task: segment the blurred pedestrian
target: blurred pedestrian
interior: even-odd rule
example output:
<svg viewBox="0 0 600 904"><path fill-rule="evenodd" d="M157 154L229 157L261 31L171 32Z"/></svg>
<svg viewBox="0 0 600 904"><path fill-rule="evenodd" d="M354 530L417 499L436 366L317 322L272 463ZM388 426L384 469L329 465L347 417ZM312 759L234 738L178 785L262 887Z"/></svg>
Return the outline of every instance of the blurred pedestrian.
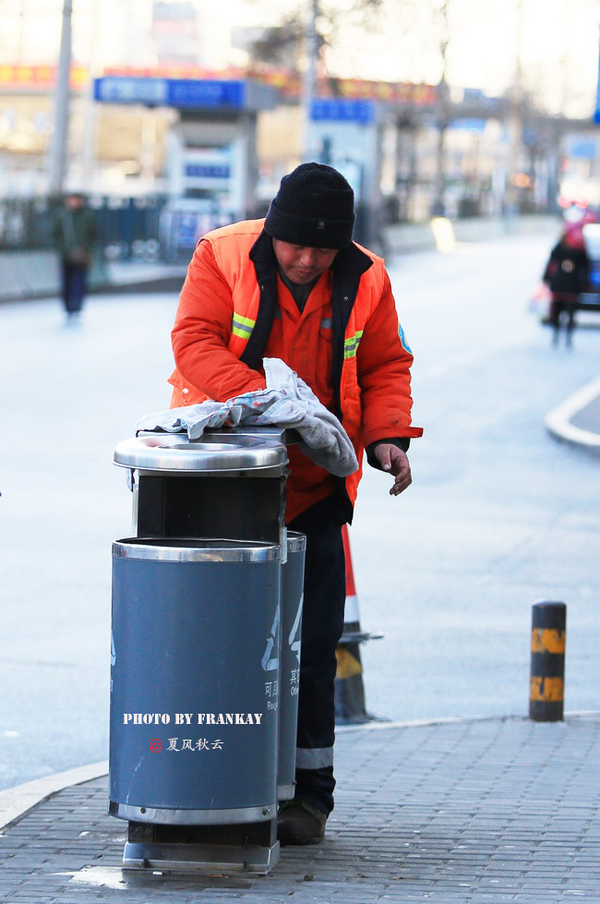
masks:
<svg viewBox="0 0 600 904"><path fill-rule="evenodd" d="M55 215L52 230L53 242L60 258L62 298L68 321L79 318L87 291L87 275L93 259L93 252L97 237L97 231L94 213L88 206L85 196L78 192L70 192L65 197L62 205Z"/></svg>
<svg viewBox="0 0 600 904"><path fill-rule="evenodd" d="M589 280L590 260L587 253L581 224L574 224L566 227L557 244L553 247L542 278L551 291L550 311L548 321L553 330L552 341L553 345L558 345L562 324L565 326L566 345L571 346L579 294L587 288Z"/></svg>

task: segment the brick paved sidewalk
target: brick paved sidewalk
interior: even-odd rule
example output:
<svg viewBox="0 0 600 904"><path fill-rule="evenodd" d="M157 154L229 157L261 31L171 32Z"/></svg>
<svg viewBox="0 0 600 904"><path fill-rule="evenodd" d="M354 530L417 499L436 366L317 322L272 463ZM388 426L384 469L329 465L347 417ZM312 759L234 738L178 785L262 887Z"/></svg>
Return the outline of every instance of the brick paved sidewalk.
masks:
<svg viewBox="0 0 600 904"><path fill-rule="evenodd" d="M149 874L121 870L126 823L106 816L107 782L105 777L68 788L40 804L0 836L0 904L81 904L94 901L134 904L195 904L209 901L298 902L306 904L433 901L550 904L578 899L600 903L600 714L568 717L564 723L535 723L519 718L460 721L408 726L378 725L340 730L336 748L339 789L336 809L329 820L326 843L317 847L284 849L279 863L268 877L241 875L235 878Z"/></svg>

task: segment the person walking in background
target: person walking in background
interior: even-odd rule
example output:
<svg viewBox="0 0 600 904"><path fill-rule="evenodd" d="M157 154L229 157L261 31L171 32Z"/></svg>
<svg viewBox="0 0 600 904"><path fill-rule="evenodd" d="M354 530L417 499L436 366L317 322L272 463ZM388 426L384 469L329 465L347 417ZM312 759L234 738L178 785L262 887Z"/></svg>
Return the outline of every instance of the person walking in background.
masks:
<svg viewBox="0 0 600 904"><path fill-rule="evenodd" d="M551 292L549 322L553 329L552 342L554 346L558 345L562 322L565 321L566 344L569 348L572 343L572 335L575 325L575 314L579 295L588 285L590 269L590 261L586 249L581 224L572 224L565 229L558 243L553 247L542 278Z"/></svg>
<svg viewBox="0 0 600 904"><path fill-rule="evenodd" d="M88 271L93 259L93 251L97 238L97 232L94 214L88 206L84 195L78 192L72 192L67 194L62 205L55 216L52 229L53 242L60 259L62 298L68 320L71 321L80 315L87 290L87 281Z"/></svg>
<svg viewBox="0 0 600 904"><path fill-rule="evenodd" d="M305 163L284 178L265 219L240 222L209 232L198 243L181 295L172 337L176 369L170 380L174 388L171 407L197 404L209 398L220 401L267 386L262 356L280 358L307 383L321 402L342 421L356 452L359 468L347 478L336 477L304 456L293 444L288 448L290 473L287 484L286 522L289 529L307 534L301 655L295 798L282 804L278 818L278 837L281 844L313 844L322 841L327 817L333 807L334 692L336 649L343 628L346 593L342 525L351 521L365 451L370 465L391 475L390 495L397 496L411 484L411 471L406 453L411 438L422 435L422 429L411 425L410 370L413 358L398 322L390 281L382 259L352 241L355 218L353 190L341 173L326 164Z"/></svg>

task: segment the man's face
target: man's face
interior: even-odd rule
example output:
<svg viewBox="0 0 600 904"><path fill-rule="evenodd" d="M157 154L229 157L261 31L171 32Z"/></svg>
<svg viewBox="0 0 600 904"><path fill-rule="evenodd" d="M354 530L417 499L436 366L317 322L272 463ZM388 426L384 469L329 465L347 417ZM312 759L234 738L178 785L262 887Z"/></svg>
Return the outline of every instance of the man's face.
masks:
<svg viewBox="0 0 600 904"><path fill-rule="evenodd" d="M286 277L292 282L303 286L313 281L330 267L337 253L336 249L323 249L297 245L273 238L273 249L280 267Z"/></svg>

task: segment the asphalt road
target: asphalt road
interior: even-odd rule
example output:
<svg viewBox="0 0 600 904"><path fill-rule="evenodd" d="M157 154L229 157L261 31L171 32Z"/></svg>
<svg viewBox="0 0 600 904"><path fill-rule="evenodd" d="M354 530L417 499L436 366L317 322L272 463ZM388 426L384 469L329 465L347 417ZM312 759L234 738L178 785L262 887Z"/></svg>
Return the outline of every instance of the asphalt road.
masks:
<svg viewBox="0 0 600 904"><path fill-rule="evenodd" d="M380 495L387 479L373 470L366 475L351 536L355 574L363 629L382 631L386 637L363 647L368 708L375 714L395 719L486 715L527 714L529 697L531 605L543 599L567 603L566 710L598 710L600 622L598 615L600 572L598 565L600 460L553 440L544 429L543 417L550 409L597 376L600 347L600 314L581 316L573 350L551 348L549 331L527 310L527 302L546 260L551 237L459 246L454 255L416 255L399 261L393 272L399 312L414 353L414 420L425 428L423 439L414 441L410 453L415 483L396 500Z"/></svg>
<svg viewBox="0 0 600 904"><path fill-rule="evenodd" d="M389 477L372 471L365 476L350 538L362 625L385 635L363 647L367 704L374 714L398 720L466 715L527 713L531 604L538 599L563 599L568 605L566 705L569 710L597 709L600 630L597 616L600 461L550 439L541 423L547 411L597 374L600 329L579 330L573 351L551 349L548 332L527 311L527 298L534 287L553 236L460 246L452 255L425 253L399 259L390 266L402 321L416 357L414 372L415 420L426 432L410 449L415 484L397 500L387 495ZM111 542L131 534L131 500L122 471L111 464L115 443L133 434L138 416L168 407L169 333L177 302L176 295L90 297L80 326L65 326L57 300L0 306L3 345L0 368L2 427L0 598L3 625L0 637L0 788L107 757Z"/></svg>

